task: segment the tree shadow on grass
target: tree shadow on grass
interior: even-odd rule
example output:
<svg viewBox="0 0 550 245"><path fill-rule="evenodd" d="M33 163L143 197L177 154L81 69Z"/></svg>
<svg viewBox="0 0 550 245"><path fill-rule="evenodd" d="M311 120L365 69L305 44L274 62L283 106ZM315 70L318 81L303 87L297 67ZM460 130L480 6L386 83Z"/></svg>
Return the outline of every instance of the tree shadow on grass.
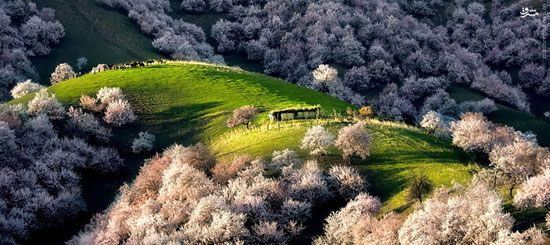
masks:
<svg viewBox="0 0 550 245"><path fill-rule="evenodd" d="M402 173L409 170L409 168L399 167L400 168L382 169L378 169L375 171L370 171L365 168L360 168L360 173L367 177L365 178L369 184L368 190L371 195L379 197L382 202L389 200L393 196L401 192L406 189L407 185L407 178Z"/></svg>
<svg viewBox="0 0 550 245"><path fill-rule="evenodd" d="M152 114L138 115L138 117L143 117L137 126L121 128L117 130L116 135L119 135L119 142L116 142L116 145L131 145L131 139L135 138L140 131L148 131L152 133L156 136L155 149L161 151L165 148L175 143L186 145L197 143L202 140L202 136L206 127L217 116L209 116L209 113L215 108L222 104L219 102L209 102L207 103L193 104L181 106L175 106L163 111Z"/></svg>

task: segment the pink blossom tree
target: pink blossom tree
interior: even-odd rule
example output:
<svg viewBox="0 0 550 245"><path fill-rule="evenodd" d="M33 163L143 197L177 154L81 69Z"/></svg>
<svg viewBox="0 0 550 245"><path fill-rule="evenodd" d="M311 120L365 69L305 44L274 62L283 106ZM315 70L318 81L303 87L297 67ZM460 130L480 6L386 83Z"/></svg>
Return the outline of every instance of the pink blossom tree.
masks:
<svg viewBox="0 0 550 245"><path fill-rule="evenodd" d="M464 113L459 121L450 123L453 144L467 151L482 151L487 153L491 150L493 142L493 133L494 125L490 122L480 113Z"/></svg>
<svg viewBox="0 0 550 245"><path fill-rule="evenodd" d="M125 124L134 122L137 118L134 113L128 101L119 99L108 104L105 113L104 120L108 123L119 127Z"/></svg>
<svg viewBox="0 0 550 245"><path fill-rule="evenodd" d="M258 114L258 110L253 106L243 106L233 111L233 115L228 119L227 118L226 125L229 127L235 127L242 124L246 125L247 129L249 126L250 122L254 120Z"/></svg>
<svg viewBox="0 0 550 245"><path fill-rule="evenodd" d="M550 204L550 169L545 169L542 174L529 178L528 180L521 184L521 186L514 198L514 205L518 208L523 209L533 207L541 208L542 207L548 207Z"/></svg>
<svg viewBox="0 0 550 245"><path fill-rule="evenodd" d="M529 177L534 176L542 172L544 168L550 167L550 153L548 149L539 146L532 142L524 140L520 140L508 145L496 147L489 153L489 160L499 174L505 178L510 185L509 191L511 199L515 186Z"/></svg>
<svg viewBox="0 0 550 245"><path fill-rule="evenodd" d="M370 155L371 135L365 130L365 123L359 122L357 123L340 129L337 140L335 142L335 146L342 150L344 158L349 160L350 165L352 161L351 158L356 155L360 156L363 160Z"/></svg>
<svg viewBox="0 0 550 245"><path fill-rule="evenodd" d="M421 207L408 217L399 231L399 240L401 244L410 244L414 245L427 244L490 244L500 239L500 236L508 236L511 232L513 221L511 216L503 212L501 204L501 200L496 192L481 184L471 186L467 188L460 187L454 187L449 189L443 188L436 190L432 197L426 200Z"/></svg>

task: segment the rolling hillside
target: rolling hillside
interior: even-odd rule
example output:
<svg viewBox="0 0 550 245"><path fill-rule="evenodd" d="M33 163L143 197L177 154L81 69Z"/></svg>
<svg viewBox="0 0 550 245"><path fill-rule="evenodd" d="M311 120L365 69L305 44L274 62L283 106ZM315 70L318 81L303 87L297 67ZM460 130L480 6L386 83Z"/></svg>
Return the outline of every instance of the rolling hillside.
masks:
<svg viewBox="0 0 550 245"><path fill-rule="evenodd" d="M138 26L125 15L94 0L37 0L38 7L51 7L58 13L57 17L65 28L66 36L58 46L54 47L48 56L33 58L33 63L37 68L43 84L47 84L49 76L57 64L65 62L74 65L78 57L88 57L87 71L93 65L100 63L114 63L125 62L138 59L159 58L164 57L151 46L151 40L140 31ZM546 101L532 100L533 116L497 102L498 110L488 115L490 120L508 125L522 131L533 131L538 137L540 145L549 146L550 142L549 120L543 117L542 113L548 110ZM173 10L170 15L175 18L181 18L187 22L201 27L207 35L207 40L211 45L216 46L215 41L211 38L210 33L212 26L218 19L227 18L227 14L222 14L210 12L199 14L184 13L179 7L180 1L170 1ZM263 72L263 67L261 63L247 60L244 54L230 53L224 55L226 63L233 66L239 66L248 71ZM469 88L453 87L448 91L450 95L459 102L467 100L480 100L487 96ZM370 91L362 95L371 100L376 95L375 91ZM349 67L336 66L343 75ZM443 15L436 18L444 18ZM447 13L447 10L440 13Z"/></svg>
<svg viewBox="0 0 550 245"><path fill-rule="evenodd" d="M132 154L129 149L132 140L141 131L148 131L156 135L155 151L160 152L164 148L175 143L187 145L201 141L207 143L220 160L230 159L233 155L246 153L266 158L270 157L273 151L289 148L296 150L305 160L308 154L299 148L300 142L307 128L316 124L326 125L334 134L347 122L340 117L350 105L327 95L260 74L248 72L233 68L187 62L162 64L124 70L108 71L86 75L54 85L48 88L65 106L78 105L79 97L84 94L93 95L102 87L120 87L129 100L139 119L136 124L115 129L112 141L125 160L126 168L114 176L84 176L83 191L90 212L70 227L63 239L67 239L89 221L92 214L105 209L114 198L119 186L124 182L131 182L145 159L153 154ZM412 171L425 173L436 185L449 185L454 181L466 184L479 166L471 161L467 155L451 145L449 141L429 135L417 128L400 124L372 120L367 123L367 130L375 135L370 158L353 164L366 178L370 184L369 192L379 196L384 203L384 211L395 211L407 213L413 209L408 205L405 197L408 177ZM267 111L305 105L320 105L325 114L337 115L337 119L303 120L279 123L268 123ZM244 105L254 105L262 111L251 129L241 128L233 129L227 128L224 123L234 109ZM325 166L344 162L338 150L331 148L330 153L318 159ZM35 96L31 94L9 103L26 103Z"/></svg>

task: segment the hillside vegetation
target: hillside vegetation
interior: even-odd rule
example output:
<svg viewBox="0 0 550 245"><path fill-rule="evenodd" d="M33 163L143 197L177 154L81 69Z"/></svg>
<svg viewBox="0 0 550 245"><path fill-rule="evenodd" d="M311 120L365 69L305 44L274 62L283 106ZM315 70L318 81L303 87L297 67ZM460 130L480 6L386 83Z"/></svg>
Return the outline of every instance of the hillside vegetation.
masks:
<svg viewBox="0 0 550 245"><path fill-rule="evenodd" d="M171 63L124 70L109 71L86 75L51 86L48 91L55 94L60 102L67 106L77 105L80 95L92 95L103 87L120 87L128 97L139 119L137 124L115 130L114 144L120 149L128 148L130 139L135 138L140 131L149 131L157 137L155 148L158 151L174 143L178 143L186 145L200 141L210 143L212 149L218 158L226 161L236 155L246 153L268 159L273 151L290 148L298 152L303 159L307 159L307 152L298 148L307 128L315 124L326 124L331 132L335 133L345 124L341 121L327 120L306 120L266 125L268 111L303 105L320 105L325 114L333 114L342 115L349 104L319 92L288 83L263 75L232 68L198 63ZM460 150L452 146L448 140L443 140L427 134L417 128L395 123L390 123L373 120L368 123L368 131L374 135L372 154L368 159L356 164L357 169L365 176L371 185L371 192L386 202L385 211L408 209L405 196L408 178L412 171L425 173L436 185L449 185L454 181L461 183L467 183L478 165L470 165L467 156ZM241 128L233 131L226 127L224 123L234 109L244 105L253 105L259 108L261 112L255 124L257 128L248 130ZM344 162L337 149L331 148L330 154L319 159L325 167ZM34 95L28 95L10 103L24 103L31 99ZM141 159L132 159L132 164L141 164Z"/></svg>
<svg viewBox="0 0 550 245"><path fill-rule="evenodd" d="M263 75L232 68L194 63L184 64L163 64L134 69L110 71L86 75L51 86L48 91L55 94L60 102L67 106L72 105L78 105L80 95L94 95L101 87L120 87L128 97L133 108L139 119L138 123L134 126L121 129L120 138L124 140L134 137L141 130L146 130L158 136L157 146L161 149L174 143L188 144L213 138L229 130L224 124L233 109L246 105L254 105L262 111L257 120L262 121L268 120L267 112L273 109L280 109L302 105L320 105L326 114L330 114L334 111L344 112L348 104L322 93L318 92ZM28 95L10 103L25 103L34 97Z"/></svg>
<svg viewBox="0 0 550 245"><path fill-rule="evenodd" d="M445 185L450 186L453 181L462 184L467 184L473 174L480 169L477 164L470 162L466 154L452 145L448 140L440 139L427 134L417 128L397 123L383 122L376 120L367 120L367 131L373 135L373 142L370 156L365 160L356 159L353 165L366 179L371 185L369 189L370 193L381 198L384 203L383 212L395 211L407 213L413 209L408 206L406 197L408 184L408 179L412 173L424 173L436 186ZM273 151L280 151L288 148L297 152L302 159L314 159L319 161L324 168L337 164L348 164L333 145L326 156L310 157L308 151L300 149L301 141L308 128L314 125L324 125L334 136L347 123L337 120L304 120L261 127L250 130L243 129L230 132L218 138L212 142L212 150L221 160L228 160L235 156L243 154L249 154L266 158L270 158Z"/></svg>

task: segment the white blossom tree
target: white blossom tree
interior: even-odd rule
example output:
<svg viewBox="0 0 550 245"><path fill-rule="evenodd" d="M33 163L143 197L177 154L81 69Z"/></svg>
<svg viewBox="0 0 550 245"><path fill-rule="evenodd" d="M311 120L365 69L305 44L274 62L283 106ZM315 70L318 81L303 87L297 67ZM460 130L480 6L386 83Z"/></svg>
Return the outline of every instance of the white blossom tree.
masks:
<svg viewBox="0 0 550 245"><path fill-rule="evenodd" d="M33 82L29 79L24 82L19 83L14 87L12 88L11 93L12 97L15 98L19 98L29 93L31 93L40 90L44 88L45 87L41 85Z"/></svg>
<svg viewBox="0 0 550 245"><path fill-rule="evenodd" d="M134 122L137 118L134 113L128 101L119 99L108 104L105 113L104 120L108 123L119 127L125 124Z"/></svg>
<svg viewBox="0 0 550 245"><path fill-rule="evenodd" d="M305 150L309 150L311 155L319 155L327 153L327 148L334 143L334 136L323 127L319 125L310 128L306 133L303 139L302 138L301 148Z"/></svg>
<svg viewBox="0 0 550 245"><path fill-rule="evenodd" d="M73 69L69 64L65 63L62 63L57 66L55 70L51 75L50 81L52 85L61 82L77 77L77 73L73 71Z"/></svg>
<svg viewBox="0 0 550 245"><path fill-rule="evenodd" d="M364 122L358 122L358 123L344 127L339 131L337 140L335 142L335 146L339 148L343 153L343 157L348 159L351 165L351 158L356 155L360 156L362 159L366 159L370 154L370 147L372 139L370 134L366 131Z"/></svg>
<svg viewBox="0 0 550 245"><path fill-rule="evenodd" d="M444 119L443 119L441 114L432 110L431 110L425 114L422 119L420 123L420 127L424 128L430 132L434 132L436 130L444 130L446 129L446 125Z"/></svg>
<svg viewBox="0 0 550 245"><path fill-rule="evenodd" d="M324 64L320 64L312 73L316 85L321 87L322 90L326 90L330 85L333 81L334 82L337 78L338 73L336 69L331 67L328 65Z"/></svg>
<svg viewBox="0 0 550 245"><path fill-rule="evenodd" d="M361 193L347 204L345 207L338 211L333 213L326 219L326 223L324 227L324 236L317 238L313 243L317 245L334 244L349 244L353 243L355 234L354 226L358 222L363 219L376 215L382 206L380 200L365 193Z"/></svg>
<svg viewBox="0 0 550 245"><path fill-rule="evenodd" d="M490 122L480 113L466 113L461 116L461 120L451 123L451 131L453 144L467 151L482 151L487 153L492 150L493 140L493 135L494 125Z"/></svg>
<svg viewBox="0 0 550 245"><path fill-rule="evenodd" d="M509 191L511 197L515 186L529 177L534 176L543 171L543 169L550 167L550 151L546 148L541 147L530 141L520 140L508 145L495 147L489 154L489 160L499 174L505 178L510 185Z"/></svg>
<svg viewBox="0 0 550 245"><path fill-rule="evenodd" d="M349 166L342 166L338 165L330 168L328 174L328 178L329 186L333 189L339 194L341 198L348 200L355 197L362 192L366 192L367 183L363 177L353 168Z"/></svg>
<svg viewBox="0 0 550 245"><path fill-rule="evenodd" d="M54 94L49 94L45 88L36 93L34 98L28 103L28 109L29 113L34 114L38 114L42 113L47 114L51 118L62 118L65 114L65 109L60 102L58 102Z"/></svg>
<svg viewBox="0 0 550 245"><path fill-rule="evenodd" d="M285 169L294 168L298 168L301 164L302 162L299 157L297 153L289 149L284 149L286 150L278 151L274 151L272 157L271 162L271 166L276 170L279 172L285 172Z"/></svg>
<svg viewBox="0 0 550 245"><path fill-rule="evenodd" d="M119 87L102 87L96 94L96 98L104 105L120 100L126 100L126 98L122 91Z"/></svg>

